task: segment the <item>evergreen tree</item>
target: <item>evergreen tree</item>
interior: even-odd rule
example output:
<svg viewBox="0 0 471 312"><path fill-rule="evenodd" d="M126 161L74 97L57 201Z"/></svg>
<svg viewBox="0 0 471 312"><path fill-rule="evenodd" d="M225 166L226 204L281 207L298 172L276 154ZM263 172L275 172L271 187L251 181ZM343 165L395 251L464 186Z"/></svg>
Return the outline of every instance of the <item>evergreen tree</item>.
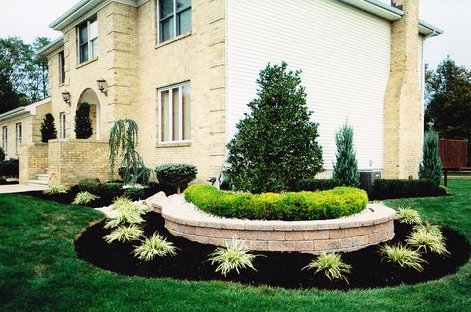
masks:
<svg viewBox="0 0 471 312"><path fill-rule="evenodd" d="M57 133L54 122L54 118L52 114L48 113L47 113L44 118L40 128L41 134L41 141L45 143L46 143L51 139L56 139L57 137Z"/></svg>
<svg viewBox="0 0 471 312"><path fill-rule="evenodd" d="M333 175L334 180L341 185L359 187L360 175L358 168L353 142L353 128L347 124L345 124L336 132L335 139L337 148L336 159L336 163L334 164Z"/></svg>
<svg viewBox="0 0 471 312"><path fill-rule="evenodd" d="M425 134L423 150L423 157L422 162L419 167L419 172L418 174L420 179L429 179L434 181L437 186L440 184L442 172L442 165L441 160L439 156L438 150L439 140L439 136L437 132L432 130L428 130Z"/></svg>
<svg viewBox="0 0 471 312"><path fill-rule="evenodd" d="M76 112L75 119L75 133L77 139L86 139L92 136L93 132L92 123L89 115L90 113L90 105L85 102L79 104Z"/></svg>
<svg viewBox="0 0 471 312"><path fill-rule="evenodd" d="M305 89L301 84L300 71L287 71L287 64L283 62L280 66L270 64L260 72L260 76L257 81L259 88L256 98L248 104L250 111L237 125L238 132L227 146L229 154L227 160L230 166L225 173L235 189L256 193L267 192L277 192L290 189L299 180L313 177L322 170L322 151L316 140L318 136L316 123L310 121L311 112L307 110Z"/></svg>

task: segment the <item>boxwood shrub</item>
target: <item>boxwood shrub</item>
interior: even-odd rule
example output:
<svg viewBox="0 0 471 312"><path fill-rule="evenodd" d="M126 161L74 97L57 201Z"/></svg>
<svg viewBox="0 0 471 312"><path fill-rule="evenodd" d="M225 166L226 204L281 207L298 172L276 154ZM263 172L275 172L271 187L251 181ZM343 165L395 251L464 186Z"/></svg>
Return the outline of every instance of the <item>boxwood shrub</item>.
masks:
<svg viewBox="0 0 471 312"><path fill-rule="evenodd" d="M378 179L374 181L373 192L373 199L388 199L401 198L422 197L426 197L446 195L446 190L437 186L433 180L425 179L412 180L404 179Z"/></svg>
<svg viewBox="0 0 471 312"><path fill-rule="evenodd" d="M368 202L368 198L366 192L362 190L350 187L338 187L332 190L312 192L262 193L263 194L238 193L227 191L221 191L212 186L199 184L195 184L190 186L184 191L185 199L204 211L219 216L233 218L264 220L280 220L291 221L332 219L350 215L362 211L366 206Z"/></svg>
<svg viewBox="0 0 471 312"><path fill-rule="evenodd" d="M19 175L19 161L18 159L10 158L12 159L1 161L0 162L0 177L18 177Z"/></svg>
<svg viewBox="0 0 471 312"><path fill-rule="evenodd" d="M333 179L303 179L297 182L296 182L293 188L292 187L293 191L310 191L325 190L329 190L334 188L340 186L338 182Z"/></svg>

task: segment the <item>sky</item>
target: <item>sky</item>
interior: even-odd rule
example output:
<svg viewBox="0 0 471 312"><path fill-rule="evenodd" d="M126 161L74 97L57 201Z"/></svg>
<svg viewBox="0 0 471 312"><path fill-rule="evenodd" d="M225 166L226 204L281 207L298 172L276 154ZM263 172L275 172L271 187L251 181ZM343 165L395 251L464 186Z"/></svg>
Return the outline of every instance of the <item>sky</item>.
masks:
<svg viewBox="0 0 471 312"><path fill-rule="evenodd" d="M420 9L419 18L446 32L438 37L427 39L424 49L424 60L434 69L448 54L459 65L464 65L471 69L471 0L420 0ZM18 36L26 42L31 43L35 38L41 36L48 37L53 40L59 37L60 33L52 30L47 26L78 2L80 0L0 0L0 37ZM379 0L385 3L390 4L390 0Z"/></svg>

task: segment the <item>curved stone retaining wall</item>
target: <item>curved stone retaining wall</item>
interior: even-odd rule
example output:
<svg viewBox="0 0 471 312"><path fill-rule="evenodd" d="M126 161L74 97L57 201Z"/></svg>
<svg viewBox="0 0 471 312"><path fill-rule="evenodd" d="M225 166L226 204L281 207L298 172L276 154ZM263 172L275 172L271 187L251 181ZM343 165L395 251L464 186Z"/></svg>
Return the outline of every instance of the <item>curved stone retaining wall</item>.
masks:
<svg viewBox="0 0 471 312"><path fill-rule="evenodd" d="M246 241L247 246L250 250L263 251L293 251L317 254L323 251L330 252L349 252L392 239L394 235L394 227L393 222L396 211L381 204L369 204L365 210L358 214L338 219L311 221L269 221L230 219L217 217L207 214L195 209L193 205L186 202L182 196L176 195L167 198L162 194L149 201L155 208L160 209L167 229L174 235L184 237L190 240L202 243L224 246L226 240L236 236Z"/></svg>

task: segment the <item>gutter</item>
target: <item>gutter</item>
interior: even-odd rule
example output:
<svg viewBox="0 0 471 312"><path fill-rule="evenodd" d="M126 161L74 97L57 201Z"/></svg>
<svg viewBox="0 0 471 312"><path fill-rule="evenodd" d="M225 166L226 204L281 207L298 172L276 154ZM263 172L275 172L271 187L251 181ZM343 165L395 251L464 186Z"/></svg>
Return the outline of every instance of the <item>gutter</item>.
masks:
<svg viewBox="0 0 471 312"><path fill-rule="evenodd" d="M1 121L14 117L22 115L26 113L28 113L28 111L26 111L25 107L20 107L6 112L2 114L0 114L0 121Z"/></svg>

